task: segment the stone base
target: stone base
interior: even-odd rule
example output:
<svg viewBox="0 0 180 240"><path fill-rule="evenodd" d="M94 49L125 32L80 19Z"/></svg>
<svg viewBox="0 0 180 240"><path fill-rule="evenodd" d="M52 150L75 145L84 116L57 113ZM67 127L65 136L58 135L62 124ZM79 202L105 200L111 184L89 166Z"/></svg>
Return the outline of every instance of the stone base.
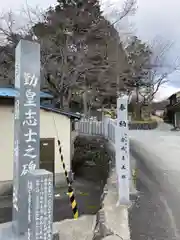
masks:
<svg viewBox="0 0 180 240"><path fill-rule="evenodd" d="M12 222L10 222L6 223L0 224L0 240L27 240L28 238L27 233L26 235L18 236L13 232L12 226ZM59 240L59 234L57 230L53 227L53 240Z"/></svg>
<svg viewBox="0 0 180 240"><path fill-rule="evenodd" d="M27 239L27 235L17 236L13 231L12 226L12 222L8 223L0 224L0 239L7 240L25 240Z"/></svg>
<svg viewBox="0 0 180 240"><path fill-rule="evenodd" d="M175 127L170 130L172 131L180 131L180 128L179 127Z"/></svg>

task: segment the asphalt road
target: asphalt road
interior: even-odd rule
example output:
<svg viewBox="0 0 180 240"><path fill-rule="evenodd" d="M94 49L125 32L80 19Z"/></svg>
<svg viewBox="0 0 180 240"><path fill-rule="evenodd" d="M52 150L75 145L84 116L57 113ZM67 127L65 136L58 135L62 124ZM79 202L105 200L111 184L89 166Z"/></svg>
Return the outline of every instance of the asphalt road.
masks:
<svg viewBox="0 0 180 240"><path fill-rule="evenodd" d="M101 186L96 183L90 182L91 181L86 181L83 179L79 179L74 182L74 186L76 199L78 206L79 215L90 214L96 214L100 207L100 197L102 193L102 190ZM67 193L67 188L59 188L61 189L56 189L54 203L54 222L63 220L73 218L71 207ZM12 197L10 196L6 196L8 197L2 196L4 197L0 197L0 223L3 223L8 222L12 220Z"/></svg>
<svg viewBox="0 0 180 240"><path fill-rule="evenodd" d="M167 132L170 130L166 129L164 124L158 130L150 133L145 133L141 132L139 136L135 136L131 146L132 155L137 161L138 175L137 188L139 191L139 197L130 212L130 220L132 240L180 240L180 166L180 154L178 162L178 153L180 153L180 145L177 142L177 132L174 137L172 132ZM134 141L137 138L139 142ZM173 159L169 157L173 155Z"/></svg>
<svg viewBox="0 0 180 240"><path fill-rule="evenodd" d="M138 162L138 171L137 190L139 191L139 195L138 199L130 212L130 216L131 234L132 240L176 240L180 239L175 236L174 231L172 227L171 217L170 217L166 207L166 200L164 203L164 198L160 190L160 186L159 184L152 175L144 166L144 165Z"/></svg>

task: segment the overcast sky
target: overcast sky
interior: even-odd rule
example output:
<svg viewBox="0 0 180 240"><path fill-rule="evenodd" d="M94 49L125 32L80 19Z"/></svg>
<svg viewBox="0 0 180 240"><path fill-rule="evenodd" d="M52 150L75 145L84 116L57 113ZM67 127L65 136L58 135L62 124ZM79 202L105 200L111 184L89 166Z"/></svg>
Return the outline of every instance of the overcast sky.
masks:
<svg viewBox="0 0 180 240"><path fill-rule="evenodd" d="M138 10L133 20L135 24L135 28L137 29L137 34L143 39L148 41L152 39L157 35L162 37L165 41L168 40L175 42L174 46L169 56L169 62L171 63L173 59L180 55L180 30L179 26L180 20L180 16L179 12L180 8L180 0L138 0ZM22 5L27 3L31 6L35 6L39 5L40 7L45 9L51 4L55 4L57 0L26 0L28 1L20 0L15 1L11 0L7 0L5 1L1 1L0 8L1 11L6 11L9 9L16 10L20 9ZM172 93L178 89L180 89L180 74L176 73L171 76L170 83L162 88L157 97L163 98ZM111 0L111 2L116 4L116 7L120 7L123 0ZM104 2L108 2L105 4L109 5L110 0L102 0Z"/></svg>

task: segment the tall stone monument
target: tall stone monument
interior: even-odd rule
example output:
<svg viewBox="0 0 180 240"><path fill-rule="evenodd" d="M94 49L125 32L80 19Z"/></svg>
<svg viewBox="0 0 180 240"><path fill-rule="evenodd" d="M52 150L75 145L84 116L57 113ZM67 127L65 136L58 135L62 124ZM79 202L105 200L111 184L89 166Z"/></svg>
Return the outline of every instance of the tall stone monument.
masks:
<svg viewBox="0 0 180 240"><path fill-rule="evenodd" d="M38 43L22 40L21 40L17 46L16 51L15 82L15 86L18 91L18 94L15 99L14 124L14 161L13 194L13 222L1 225L0 228L0 239L9 240L52 240L53 236L53 232L52 228L53 222L53 173L47 171L39 168L39 157L40 125L40 46Z"/></svg>
<svg viewBox="0 0 180 240"><path fill-rule="evenodd" d="M129 134L128 129L129 131L128 122L128 96L125 95L117 99L117 125L115 137L116 157L116 168L118 180L119 200L119 204L124 205L129 205L130 201L130 171L130 164L129 143Z"/></svg>
<svg viewBox="0 0 180 240"><path fill-rule="evenodd" d="M40 44L33 42L24 40L20 40L20 41L16 48L15 57L15 86L18 91L18 94L15 99L14 129L14 171L13 194L13 228L17 235L24 234L27 230L27 211L28 207L27 194L27 176L28 172L39 168L39 143L40 135L39 137L40 127L40 114L39 116L40 108Z"/></svg>

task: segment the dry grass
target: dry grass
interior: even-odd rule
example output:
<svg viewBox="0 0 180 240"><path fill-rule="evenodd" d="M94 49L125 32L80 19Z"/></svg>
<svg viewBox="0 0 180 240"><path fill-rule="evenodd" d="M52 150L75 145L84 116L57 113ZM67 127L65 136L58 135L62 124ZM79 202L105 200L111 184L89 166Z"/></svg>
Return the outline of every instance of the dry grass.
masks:
<svg viewBox="0 0 180 240"><path fill-rule="evenodd" d="M154 120L158 122L163 122L163 119L157 116L153 116L155 115L151 116L152 120Z"/></svg>

